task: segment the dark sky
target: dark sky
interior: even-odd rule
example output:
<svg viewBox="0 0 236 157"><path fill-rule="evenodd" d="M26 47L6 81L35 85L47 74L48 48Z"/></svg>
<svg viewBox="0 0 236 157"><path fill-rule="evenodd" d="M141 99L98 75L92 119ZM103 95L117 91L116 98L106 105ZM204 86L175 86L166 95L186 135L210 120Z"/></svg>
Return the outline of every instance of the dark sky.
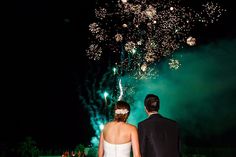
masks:
<svg viewBox="0 0 236 157"><path fill-rule="evenodd" d="M87 41L88 25L91 20L95 2L91 0L87 0L83 5L81 1L69 1L51 2L44 0L31 1L25 0L16 2L12 7L13 11L7 21L10 26L6 29L7 35L7 51L4 55L3 76L4 74L3 90L3 98L1 120L2 127L1 141L12 143L20 141L23 137L28 135L33 137L40 145L45 147L58 146L73 146L79 143L89 143L90 138L93 134L92 128L89 124L89 115L79 103L78 94L78 88L83 82L88 68L88 61L83 50L87 47ZM232 2L227 1L220 2L229 10L219 23L211 26L205 31L199 31L201 35L203 43L223 38L235 38L235 31L234 16L230 7Z"/></svg>
<svg viewBox="0 0 236 157"><path fill-rule="evenodd" d="M13 16L8 16L9 25L7 38L9 38L8 48L9 52L5 54L4 75L6 79L4 83L4 89L5 105L2 104L3 109L2 120L5 127L1 136L3 141L16 142L20 141L23 137L28 135L33 137L38 143L46 146L55 145L61 145L68 146L80 143L88 144L93 132L91 128L88 115L78 103L78 85L82 83L86 69L87 58L84 55L84 50L86 46L87 40L86 32L89 19L89 14L92 10L90 4L83 5L79 3L66 1L60 2L36 1L24 1L15 3Z"/></svg>

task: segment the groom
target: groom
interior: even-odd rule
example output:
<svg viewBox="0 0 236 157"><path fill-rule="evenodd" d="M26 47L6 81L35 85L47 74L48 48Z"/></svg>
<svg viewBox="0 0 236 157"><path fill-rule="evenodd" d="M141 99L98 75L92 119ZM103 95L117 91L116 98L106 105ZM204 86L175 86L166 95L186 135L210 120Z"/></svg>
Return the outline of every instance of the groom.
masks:
<svg viewBox="0 0 236 157"><path fill-rule="evenodd" d="M166 118L160 115L158 112L160 104L160 100L159 100L158 96L157 96L153 94L148 94L145 99L144 102L146 113L147 113L149 117L143 121L138 124L138 129L139 139L141 154L142 157L180 157L180 140L179 129L177 123L174 121Z"/></svg>

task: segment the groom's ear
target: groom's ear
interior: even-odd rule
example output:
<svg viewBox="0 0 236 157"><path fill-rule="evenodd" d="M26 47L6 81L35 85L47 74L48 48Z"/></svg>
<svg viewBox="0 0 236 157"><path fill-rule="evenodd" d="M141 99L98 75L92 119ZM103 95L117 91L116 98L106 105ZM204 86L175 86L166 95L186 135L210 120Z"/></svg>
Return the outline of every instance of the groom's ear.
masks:
<svg viewBox="0 0 236 157"><path fill-rule="evenodd" d="M148 114L148 109L147 111L146 105L144 108L146 113Z"/></svg>

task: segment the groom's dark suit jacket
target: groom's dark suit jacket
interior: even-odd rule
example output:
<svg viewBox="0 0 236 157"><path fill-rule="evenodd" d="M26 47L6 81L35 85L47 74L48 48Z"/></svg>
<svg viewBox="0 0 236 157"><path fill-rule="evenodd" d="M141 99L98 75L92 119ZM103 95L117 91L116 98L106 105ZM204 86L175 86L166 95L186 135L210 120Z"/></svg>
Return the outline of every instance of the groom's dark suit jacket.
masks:
<svg viewBox="0 0 236 157"><path fill-rule="evenodd" d="M138 124L138 129L139 139L141 154L142 157L180 157L180 138L179 129L177 124L175 121L165 118L159 114L153 114L143 121Z"/></svg>

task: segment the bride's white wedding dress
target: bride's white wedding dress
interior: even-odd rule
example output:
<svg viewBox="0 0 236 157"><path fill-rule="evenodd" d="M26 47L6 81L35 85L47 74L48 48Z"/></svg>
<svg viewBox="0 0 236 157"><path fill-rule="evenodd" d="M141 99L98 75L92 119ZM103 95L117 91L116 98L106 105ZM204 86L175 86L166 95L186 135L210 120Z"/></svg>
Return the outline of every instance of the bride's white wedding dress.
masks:
<svg viewBox="0 0 236 157"><path fill-rule="evenodd" d="M104 140L104 157L130 157L131 147L131 142L126 143L122 144L112 144Z"/></svg>

